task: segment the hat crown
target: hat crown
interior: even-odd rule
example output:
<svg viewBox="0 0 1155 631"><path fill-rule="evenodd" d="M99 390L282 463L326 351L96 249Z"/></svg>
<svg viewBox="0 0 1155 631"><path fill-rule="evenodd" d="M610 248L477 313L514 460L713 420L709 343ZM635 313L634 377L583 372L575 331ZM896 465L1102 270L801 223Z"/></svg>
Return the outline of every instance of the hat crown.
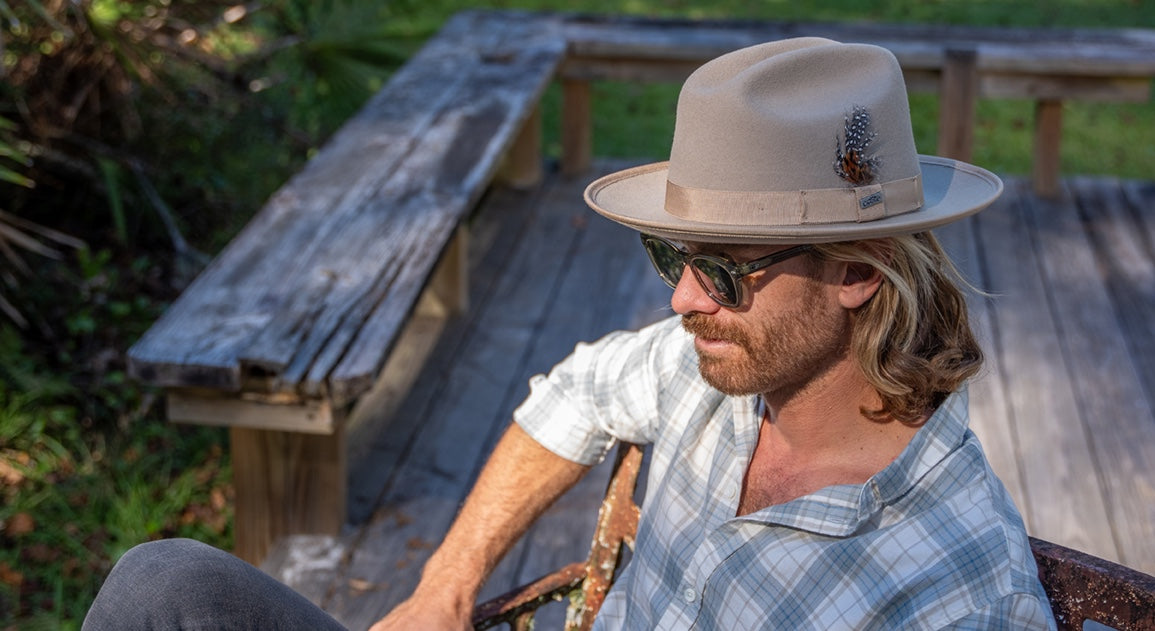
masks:
<svg viewBox="0 0 1155 631"><path fill-rule="evenodd" d="M722 243L811 243L883 237L929 230L987 207L1002 192L1002 181L992 173L960 161L916 154L902 69L892 53L878 46L840 43L820 38L800 38L773 42L735 51L704 64L687 79L679 98L670 162L639 166L603 176L586 187L586 202L602 215L636 229L667 238Z"/></svg>
<svg viewBox="0 0 1155 631"><path fill-rule="evenodd" d="M892 53L877 46L840 43L820 38L799 38L768 43L728 53L703 65L688 78L679 96L668 178L676 186L723 191L781 192L844 188L916 177L921 171L910 125L908 101L901 69ZM852 173L860 166L868 173Z"/></svg>

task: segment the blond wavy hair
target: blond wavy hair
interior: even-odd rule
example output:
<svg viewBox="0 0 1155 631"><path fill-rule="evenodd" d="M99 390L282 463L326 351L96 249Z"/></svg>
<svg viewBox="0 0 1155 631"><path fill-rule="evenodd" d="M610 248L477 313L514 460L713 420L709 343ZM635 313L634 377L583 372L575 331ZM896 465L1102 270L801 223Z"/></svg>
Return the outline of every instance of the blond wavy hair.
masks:
<svg viewBox="0 0 1155 631"><path fill-rule="evenodd" d="M971 329L964 296L959 286L973 288L962 276L930 232L875 240L818 244L813 251L818 258L855 264L866 264L880 271L884 280L875 295L855 311L851 349L867 378L881 396L882 408L877 410L864 409L862 413L875 420L895 419L904 422L915 422L939 405L980 369L984 357Z"/></svg>

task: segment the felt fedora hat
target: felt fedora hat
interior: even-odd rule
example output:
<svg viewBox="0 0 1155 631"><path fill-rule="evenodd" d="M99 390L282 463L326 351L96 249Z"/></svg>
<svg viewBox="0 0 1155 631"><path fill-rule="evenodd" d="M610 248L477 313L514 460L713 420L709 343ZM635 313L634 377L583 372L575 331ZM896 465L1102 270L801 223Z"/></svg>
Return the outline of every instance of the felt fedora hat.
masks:
<svg viewBox="0 0 1155 631"><path fill-rule="evenodd" d="M797 38L767 43L731 52L704 64L687 79L679 95L670 161L632 168L602 177L586 188L585 201L600 214L637 230L676 240L722 243L812 243L874 238L923 231L955 220L988 206L1002 191L1002 181L988 171L960 161L917 154L913 138L907 97L900 65L888 50L872 45L846 44L820 38Z"/></svg>

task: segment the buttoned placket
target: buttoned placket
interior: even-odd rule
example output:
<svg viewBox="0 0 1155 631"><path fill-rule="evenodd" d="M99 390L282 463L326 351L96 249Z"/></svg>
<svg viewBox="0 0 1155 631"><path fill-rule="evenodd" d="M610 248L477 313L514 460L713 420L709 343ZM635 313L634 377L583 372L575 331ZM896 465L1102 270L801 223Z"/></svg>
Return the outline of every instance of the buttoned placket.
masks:
<svg viewBox="0 0 1155 631"><path fill-rule="evenodd" d="M733 441L733 452L745 457L728 457L720 455L715 464L723 473L715 480L716 484L707 490L709 496L723 499L718 507L722 511L714 514L719 524L708 532L693 555L680 583L675 600L679 605L670 609L662 618L656 628L663 629L691 629L707 595L709 579L724 562L746 542L746 537L738 536L737 531L744 525L735 517L745 471L757 442L763 410L757 397L732 400L732 424L730 436L721 438Z"/></svg>

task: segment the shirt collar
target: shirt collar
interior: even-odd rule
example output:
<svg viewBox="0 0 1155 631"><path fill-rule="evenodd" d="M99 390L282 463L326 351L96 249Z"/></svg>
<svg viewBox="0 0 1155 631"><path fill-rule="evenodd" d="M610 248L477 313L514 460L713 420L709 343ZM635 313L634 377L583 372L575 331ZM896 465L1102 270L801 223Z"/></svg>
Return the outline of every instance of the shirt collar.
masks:
<svg viewBox="0 0 1155 631"><path fill-rule="evenodd" d="M968 397L965 387L946 399L919 430L897 458L885 468L861 485L841 485L828 487L786 503L770 507L736 519L775 524L835 537L849 536L885 507L910 491L916 483L963 443L967 430Z"/></svg>

